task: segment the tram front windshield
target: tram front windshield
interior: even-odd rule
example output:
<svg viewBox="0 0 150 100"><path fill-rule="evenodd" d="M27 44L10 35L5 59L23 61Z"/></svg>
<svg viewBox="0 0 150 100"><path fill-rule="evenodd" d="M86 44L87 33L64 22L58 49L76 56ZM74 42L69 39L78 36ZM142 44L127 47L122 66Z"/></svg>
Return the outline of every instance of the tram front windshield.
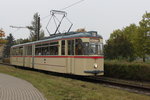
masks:
<svg viewBox="0 0 150 100"><path fill-rule="evenodd" d="M89 43L89 46L88 51L89 55L102 55L103 53L103 47L102 43Z"/></svg>
<svg viewBox="0 0 150 100"><path fill-rule="evenodd" d="M77 50L78 50L76 54L77 55L103 55L103 44L101 43L95 43L83 42L81 46L79 45L77 46ZM80 49L79 50L79 48L80 48Z"/></svg>
<svg viewBox="0 0 150 100"><path fill-rule="evenodd" d="M100 42L83 42L81 41L83 40L80 39L76 40L75 44L76 42L75 47L75 55L103 55L103 44ZM70 49L69 50L70 52Z"/></svg>

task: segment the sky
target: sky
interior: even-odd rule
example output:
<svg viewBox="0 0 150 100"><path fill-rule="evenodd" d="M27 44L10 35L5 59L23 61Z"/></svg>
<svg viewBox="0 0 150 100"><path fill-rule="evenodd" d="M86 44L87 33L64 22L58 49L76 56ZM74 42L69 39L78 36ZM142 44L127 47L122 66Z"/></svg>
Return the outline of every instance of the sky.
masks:
<svg viewBox="0 0 150 100"><path fill-rule="evenodd" d="M121 29L133 23L137 24L138 26L138 22L142 19L142 15L146 12L150 12L150 0L83 0L82 2L69 8L64 10L67 12L67 18L74 24L71 30L74 31L80 28L84 28L88 31L98 31L98 35L99 34L103 36L105 42L109 38L110 34L116 29ZM42 29L44 29L46 37L47 36L49 35L45 28L50 18L50 12L52 10L59 10L64 8L76 2L81 1L79 0L1 0L0 7L0 27L1 29L2 27L6 34L6 36L10 34L11 32L15 39L24 38L25 38L29 37L30 33L28 29L15 29L10 27L10 25L17 26L30 26L33 19L33 16L37 11L40 15L41 19ZM70 24L65 21L62 27L62 31L66 31L66 25ZM49 30L53 29L53 27L51 27L53 23L52 23L48 26Z"/></svg>

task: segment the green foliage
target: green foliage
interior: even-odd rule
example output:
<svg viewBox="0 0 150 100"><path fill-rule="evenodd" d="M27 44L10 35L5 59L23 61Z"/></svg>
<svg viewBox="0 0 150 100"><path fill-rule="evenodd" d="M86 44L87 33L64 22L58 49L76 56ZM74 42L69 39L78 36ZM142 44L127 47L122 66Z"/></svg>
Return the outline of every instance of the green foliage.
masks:
<svg viewBox="0 0 150 100"><path fill-rule="evenodd" d="M20 38L22 39L19 39L15 40L15 45L24 43L31 42L28 38L24 39Z"/></svg>
<svg viewBox="0 0 150 100"><path fill-rule="evenodd" d="M10 58L6 58L2 59L2 62L6 64L10 64Z"/></svg>
<svg viewBox="0 0 150 100"><path fill-rule="evenodd" d="M127 37L124 33L124 31L120 30L115 30L111 35L109 40L107 41L105 47L104 45L104 50L105 58L108 59L127 59L132 60L133 56L133 47L131 43Z"/></svg>
<svg viewBox="0 0 150 100"><path fill-rule="evenodd" d="M148 33L150 32L150 13L146 13L143 15L143 19L139 22L140 26L139 25L138 30L135 36L134 41L134 45L135 51L138 57L144 58L143 59L144 63L145 62L145 58L147 54L148 56L150 53L150 37L148 37Z"/></svg>
<svg viewBox="0 0 150 100"><path fill-rule="evenodd" d="M10 56L10 49L12 45L13 47L14 43L14 38L11 33L10 35L9 33L9 37L8 35L6 39L7 41L7 42L4 48L3 53L3 57L7 58L8 57Z"/></svg>
<svg viewBox="0 0 150 100"><path fill-rule="evenodd" d="M139 22L139 26L137 26L134 24L130 24L130 25L126 27L121 30L117 29L119 30L112 31L114 32L110 35L109 41L108 39L104 47L105 58L108 59L125 59L131 61L132 61L138 57L143 58L144 63L145 61L145 57L149 55L150 55L150 13L148 13L146 12L143 16L142 20Z"/></svg>
<svg viewBox="0 0 150 100"><path fill-rule="evenodd" d="M139 63L130 63L126 62L114 61L105 61L105 65L104 69L105 71L104 75L107 76L116 78L125 79L133 80L146 81L150 81L150 66L149 64Z"/></svg>

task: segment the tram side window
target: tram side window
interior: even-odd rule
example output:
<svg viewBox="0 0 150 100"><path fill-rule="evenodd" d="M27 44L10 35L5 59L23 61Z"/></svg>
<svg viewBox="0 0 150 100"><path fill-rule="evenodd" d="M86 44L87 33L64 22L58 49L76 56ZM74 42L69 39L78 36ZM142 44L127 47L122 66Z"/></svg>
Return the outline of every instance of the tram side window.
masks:
<svg viewBox="0 0 150 100"><path fill-rule="evenodd" d="M41 50L41 55L49 55L50 54L49 47L50 43L43 43L45 44L41 44L41 49L39 47L39 52Z"/></svg>
<svg viewBox="0 0 150 100"><path fill-rule="evenodd" d="M68 40L68 55L74 55L74 40Z"/></svg>
<svg viewBox="0 0 150 100"><path fill-rule="evenodd" d="M35 55L58 55L58 42L51 42L53 43L49 43L41 44L39 46L39 44L35 46Z"/></svg>
<svg viewBox="0 0 150 100"><path fill-rule="evenodd" d="M50 54L49 49L49 47L42 47L41 50L41 52L42 50L41 55L49 55Z"/></svg>
<svg viewBox="0 0 150 100"><path fill-rule="evenodd" d="M12 56L16 55L15 52L15 48L11 48L11 54Z"/></svg>
<svg viewBox="0 0 150 100"><path fill-rule="evenodd" d="M27 55L32 55L32 46L27 46Z"/></svg>
<svg viewBox="0 0 150 100"><path fill-rule="evenodd" d="M17 55L23 55L23 47L19 47L19 54Z"/></svg>
<svg viewBox="0 0 150 100"><path fill-rule="evenodd" d="M19 48L17 46L16 51L16 55L19 55Z"/></svg>
<svg viewBox="0 0 150 100"><path fill-rule="evenodd" d="M13 48L13 55L17 55L17 48Z"/></svg>
<svg viewBox="0 0 150 100"><path fill-rule="evenodd" d="M50 46L50 55L58 55L58 46Z"/></svg>
<svg viewBox="0 0 150 100"><path fill-rule="evenodd" d="M58 42L53 42L51 43L50 44L50 55L58 55Z"/></svg>
<svg viewBox="0 0 150 100"><path fill-rule="evenodd" d="M84 55L89 55L89 43L87 42L83 42L83 49L84 53L83 51Z"/></svg>
<svg viewBox="0 0 150 100"><path fill-rule="evenodd" d="M61 45L62 49L61 47L61 55L65 55L65 40L62 40Z"/></svg>
<svg viewBox="0 0 150 100"><path fill-rule="evenodd" d="M41 55L41 48L35 48L35 55Z"/></svg>
<svg viewBox="0 0 150 100"><path fill-rule="evenodd" d="M83 44L81 39L76 39L75 42L75 55L84 55L83 48Z"/></svg>
<svg viewBox="0 0 150 100"><path fill-rule="evenodd" d="M36 45L35 46L35 55L41 55L42 54L41 51L42 53L41 44L38 44Z"/></svg>
<svg viewBox="0 0 150 100"><path fill-rule="evenodd" d="M42 44L37 44L35 47L35 55L49 55L50 54L49 49L49 43L46 43Z"/></svg>

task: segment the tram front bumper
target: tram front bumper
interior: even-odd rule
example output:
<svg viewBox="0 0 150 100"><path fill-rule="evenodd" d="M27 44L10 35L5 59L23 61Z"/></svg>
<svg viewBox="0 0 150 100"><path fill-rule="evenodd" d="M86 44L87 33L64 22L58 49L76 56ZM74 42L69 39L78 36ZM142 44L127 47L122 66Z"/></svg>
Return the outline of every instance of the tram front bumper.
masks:
<svg viewBox="0 0 150 100"><path fill-rule="evenodd" d="M105 71L97 70L94 70L90 71L84 71L84 73L88 73L95 74L103 73Z"/></svg>

